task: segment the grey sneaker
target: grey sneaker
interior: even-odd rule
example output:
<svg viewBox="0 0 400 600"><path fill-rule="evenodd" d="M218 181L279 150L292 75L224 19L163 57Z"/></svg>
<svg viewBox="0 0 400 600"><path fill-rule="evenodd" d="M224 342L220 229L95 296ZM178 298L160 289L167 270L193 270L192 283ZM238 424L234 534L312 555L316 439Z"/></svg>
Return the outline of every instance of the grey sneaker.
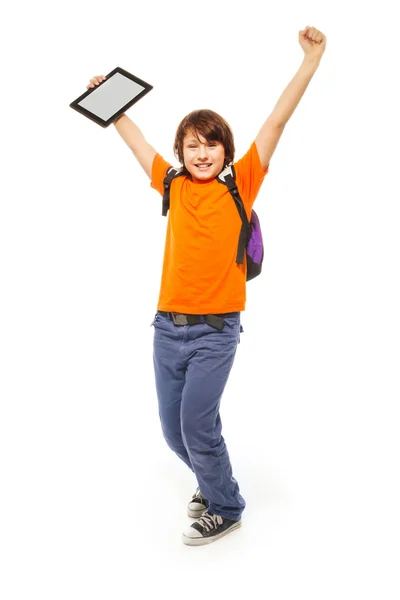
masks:
<svg viewBox="0 0 400 600"><path fill-rule="evenodd" d="M199 488L197 489L188 505L188 516L196 519L200 518L207 509L209 505L209 501L201 494Z"/></svg>
<svg viewBox="0 0 400 600"><path fill-rule="evenodd" d="M183 542L187 545L196 546L211 543L226 535L230 532L235 530L241 526L241 520L235 521L205 512L198 520L193 523L183 535Z"/></svg>

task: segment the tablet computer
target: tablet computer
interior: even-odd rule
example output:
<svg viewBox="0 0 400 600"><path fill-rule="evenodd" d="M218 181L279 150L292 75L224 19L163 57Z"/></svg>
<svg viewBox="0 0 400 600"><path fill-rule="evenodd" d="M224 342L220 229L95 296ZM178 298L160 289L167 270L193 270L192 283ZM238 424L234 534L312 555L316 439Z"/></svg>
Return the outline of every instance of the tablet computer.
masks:
<svg viewBox="0 0 400 600"><path fill-rule="evenodd" d="M105 80L93 88L89 89L83 94L68 105L85 116L103 127L107 127L112 123L135 103L151 90L153 86L118 66L107 75Z"/></svg>

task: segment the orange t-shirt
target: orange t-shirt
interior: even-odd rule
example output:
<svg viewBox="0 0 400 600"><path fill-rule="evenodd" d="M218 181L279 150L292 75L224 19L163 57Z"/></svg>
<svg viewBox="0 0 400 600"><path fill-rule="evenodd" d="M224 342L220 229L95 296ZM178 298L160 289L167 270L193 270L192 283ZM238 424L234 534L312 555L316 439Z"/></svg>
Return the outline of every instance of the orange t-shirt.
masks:
<svg viewBox="0 0 400 600"><path fill-rule="evenodd" d="M170 191L170 200L160 292L157 310L194 314L212 314L241 311L245 310L246 294L246 256L243 265L235 263L241 226L241 220L235 203L227 187L215 179L209 182L193 182L190 177L182 176L172 180ZM254 141L247 153L234 165L236 174L236 183L248 217L250 219L252 207L268 169L263 170ZM162 195L164 191L163 180L170 165L158 153L153 161L151 186Z"/></svg>

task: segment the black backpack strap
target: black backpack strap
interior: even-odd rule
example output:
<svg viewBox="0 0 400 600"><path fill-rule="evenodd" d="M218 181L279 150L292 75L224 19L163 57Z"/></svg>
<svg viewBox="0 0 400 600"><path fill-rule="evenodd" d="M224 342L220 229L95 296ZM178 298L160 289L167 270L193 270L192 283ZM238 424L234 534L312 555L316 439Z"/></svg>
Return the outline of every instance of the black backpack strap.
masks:
<svg viewBox="0 0 400 600"><path fill-rule="evenodd" d="M174 178L179 176L183 174L183 169L177 169L170 167L167 171L166 175L163 182L164 187L164 191L162 205L162 216L167 216L170 204L170 189L171 183Z"/></svg>
<svg viewBox="0 0 400 600"><path fill-rule="evenodd" d="M217 176L218 181L226 185L233 198L241 219L242 223L239 239L236 261L239 264L243 264L246 247L251 234L251 227L241 198L235 181L235 171L233 166L229 166Z"/></svg>

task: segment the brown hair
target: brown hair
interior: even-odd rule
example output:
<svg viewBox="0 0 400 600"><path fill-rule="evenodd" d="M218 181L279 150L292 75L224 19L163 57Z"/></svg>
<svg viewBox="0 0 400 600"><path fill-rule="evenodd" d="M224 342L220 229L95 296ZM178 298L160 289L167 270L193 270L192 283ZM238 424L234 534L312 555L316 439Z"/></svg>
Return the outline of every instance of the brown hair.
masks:
<svg viewBox="0 0 400 600"><path fill-rule="evenodd" d="M233 163L235 150L232 130L227 122L219 115L212 110L204 109L193 111L184 118L179 125L176 134L174 144L174 153L184 168L183 147L183 139L189 131L193 131L197 138L200 135L208 141L217 141L223 144L225 152L225 158L224 167Z"/></svg>

